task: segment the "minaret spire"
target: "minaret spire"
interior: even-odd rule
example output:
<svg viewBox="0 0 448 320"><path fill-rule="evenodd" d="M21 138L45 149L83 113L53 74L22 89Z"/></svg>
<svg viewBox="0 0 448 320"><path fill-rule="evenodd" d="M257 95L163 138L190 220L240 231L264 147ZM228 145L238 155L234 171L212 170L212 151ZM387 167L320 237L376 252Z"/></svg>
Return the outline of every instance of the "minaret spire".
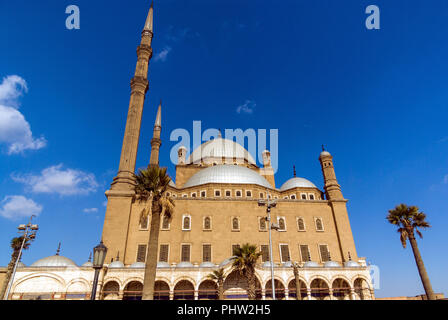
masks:
<svg viewBox="0 0 448 320"><path fill-rule="evenodd" d="M151 150L150 161L149 165L152 166L158 166L159 164L159 153L160 147L162 143L160 138L161 136L161 126L162 128L161 119L162 105L162 101L160 101L160 102L157 113L153 131L153 137L151 141Z"/></svg>
<svg viewBox="0 0 448 320"><path fill-rule="evenodd" d="M122 192L134 192L135 180L135 168L140 132L143 108L146 93L149 87L149 83L147 79L149 63L153 53L151 46L153 35L153 5L151 5L145 25L141 35L141 42L137 49L137 54L138 58L134 76L131 81L131 94L123 143L118 173L112 183L111 190L116 190Z"/></svg>

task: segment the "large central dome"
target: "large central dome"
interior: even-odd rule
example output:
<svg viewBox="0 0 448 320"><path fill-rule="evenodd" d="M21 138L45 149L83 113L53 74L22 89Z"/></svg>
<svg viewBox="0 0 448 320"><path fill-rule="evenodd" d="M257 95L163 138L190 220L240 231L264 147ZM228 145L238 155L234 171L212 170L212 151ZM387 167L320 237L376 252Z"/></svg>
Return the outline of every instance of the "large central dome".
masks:
<svg viewBox="0 0 448 320"><path fill-rule="evenodd" d="M241 184L254 184L262 186L268 188L273 188L266 179L253 170L246 167L234 165L216 165L201 170L195 174L185 183L184 188L201 185L209 183L218 183Z"/></svg>
<svg viewBox="0 0 448 320"><path fill-rule="evenodd" d="M231 140L221 138L217 138L206 142L192 152L189 158L188 163L197 163L202 161L206 163L222 163L223 158L228 160L224 162L229 163L233 162L234 157L238 161L245 160L251 164L256 165L256 162L250 153L242 146L236 142Z"/></svg>

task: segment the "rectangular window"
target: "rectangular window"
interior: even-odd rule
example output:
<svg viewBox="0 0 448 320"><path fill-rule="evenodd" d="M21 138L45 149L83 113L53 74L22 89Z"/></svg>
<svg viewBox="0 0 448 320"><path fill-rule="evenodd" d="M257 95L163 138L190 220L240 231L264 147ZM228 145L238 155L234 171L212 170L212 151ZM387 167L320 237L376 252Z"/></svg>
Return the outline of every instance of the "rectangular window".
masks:
<svg viewBox="0 0 448 320"><path fill-rule="evenodd" d="M206 191L201 191L201 197L206 197Z"/></svg>
<svg viewBox="0 0 448 320"><path fill-rule="evenodd" d="M162 244L160 245L159 258L159 262L164 262L168 263L168 262L169 244Z"/></svg>
<svg viewBox="0 0 448 320"><path fill-rule="evenodd" d="M225 196L227 197L231 197L231 191L230 190L226 190L225 192Z"/></svg>
<svg viewBox="0 0 448 320"><path fill-rule="evenodd" d="M326 262L329 261L329 255L328 246L326 245L319 245L320 254L321 256L321 260L322 262Z"/></svg>
<svg viewBox="0 0 448 320"><path fill-rule="evenodd" d="M282 262L286 262L290 261L289 246L285 244L281 244L280 246L281 260Z"/></svg>
<svg viewBox="0 0 448 320"><path fill-rule="evenodd" d="M301 199L303 200L307 200L307 194L303 193L301 195Z"/></svg>
<svg viewBox="0 0 448 320"><path fill-rule="evenodd" d="M304 262L310 261L309 252L309 250L308 245L299 245L299 248L301 256L301 261Z"/></svg>
<svg viewBox="0 0 448 320"><path fill-rule="evenodd" d="M241 247L240 246L239 244L235 244L237 245L232 245L232 255L233 257L236 253L236 249Z"/></svg>
<svg viewBox="0 0 448 320"><path fill-rule="evenodd" d="M211 262L211 245L209 244L204 244L203 247L203 262Z"/></svg>
<svg viewBox="0 0 448 320"><path fill-rule="evenodd" d="M191 246L188 244L182 244L181 247L181 262L190 262L190 250Z"/></svg>
<svg viewBox="0 0 448 320"><path fill-rule="evenodd" d="M246 197L252 197L252 193L249 189L247 192L246 190Z"/></svg>
<svg viewBox="0 0 448 320"><path fill-rule="evenodd" d="M261 254L262 262L265 262L270 261L269 256L269 246L267 245L261 245Z"/></svg>
<svg viewBox="0 0 448 320"><path fill-rule="evenodd" d="M146 258L147 246L146 244L144 245L138 245L137 252L137 257L136 261L139 262L146 262Z"/></svg>
<svg viewBox="0 0 448 320"><path fill-rule="evenodd" d="M143 217L143 215L140 220L140 229L143 230L147 230L148 228L148 223L149 221L148 216Z"/></svg>
<svg viewBox="0 0 448 320"><path fill-rule="evenodd" d="M309 199L311 200L315 200L315 198L314 194L309 194Z"/></svg>
<svg viewBox="0 0 448 320"><path fill-rule="evenodd" d="M219 190L215 190L215 197L220 197L221 195L221 191Z"/></svg>

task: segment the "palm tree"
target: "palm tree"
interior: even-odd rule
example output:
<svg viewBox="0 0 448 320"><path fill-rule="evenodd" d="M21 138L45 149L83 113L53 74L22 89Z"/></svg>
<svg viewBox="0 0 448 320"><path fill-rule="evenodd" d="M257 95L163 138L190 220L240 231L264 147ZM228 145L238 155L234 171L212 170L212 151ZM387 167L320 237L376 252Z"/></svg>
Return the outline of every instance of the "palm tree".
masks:
<svg viewBox="0 0 448 320"><path fill-rule="evenodd" d="M0 294L0 299L4 297L5 294L12 275L14 267L19 257L20 248L21 248L24 237L22 236L20 237L15 237L11 240L10 245L13 251L11 257L10 263L8 264L7 271L5 278L3 282L2 287ZM23 250L25 250L29 248L30 244L30 240L26 239L24 244L23 246Z"/></svg>
<svg viewBox="0 0 448 320"><path fill-rule="evenodd" d="M389 210L389 214L386 219L392 224L397 226L400 234L400 239L403 246L405 249L407 244L406 240L409 239L413 252L423 286L425 290L427 298L430 300L436 300L435 296L428 276L420 253L414 233L414 230L422 239L422 235L419 229L429 228L430 226L426 219L426 215L422 212L420 212L418 207L414 206L409 207L404 204L400 204L393 209Z"/></svg>
<svg viewBox="0 0 448 320"><path fill-rule="evenodd" d="M299 266L298 263L293 263L293 271L295 279L296 296L296 300L301 300L302 296L301 295L301 286L299 274L299 269L298 271Z"/></svg>
<svg viewBox="0 0 448 320"><path fill-rule="evenodd" d="M235 248L232 267L239 272L242 276L246 278L248 286L248 290L247 291L249 300L256 300L256 287L255 266L258 260L261 255L261 251L257 251L257 246L247 243Z"/></svg>
<svg viewBox="0 0 448 320"><path fill-rule="evenodd" d="M215 270L207 276L207 278L216 282L218 286L218 299L220 300L224 300L224 285L225 275L224 270L225 269L221 268L217 270Z"/></svg>
<svg viewBox="0 0 448 320"><path fill-rule="evenodd" d="M150 217L151 221L149 238L147 250L144 280L142 296L142 300L153 300L154 296L154 291L157 263L158 244L161 216L165 216L170 219L174 209L174 201L166 195L166 190L171 179L168 175L165 168L160 168L157 166L150 166L146 169L140 170L136 176L136 185L135 189L138 201L145 203L145 206L142 211L140 217L140 221L144 221Z"/></svg>

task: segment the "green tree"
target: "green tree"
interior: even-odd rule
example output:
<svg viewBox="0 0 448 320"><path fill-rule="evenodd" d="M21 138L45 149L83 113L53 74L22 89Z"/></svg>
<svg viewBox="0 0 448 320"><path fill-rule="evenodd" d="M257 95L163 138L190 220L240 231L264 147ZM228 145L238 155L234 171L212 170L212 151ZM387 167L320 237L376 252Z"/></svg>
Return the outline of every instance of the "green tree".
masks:
<svg viewBox="0 0 448 320"><path fill-rule="evenodd" d="M5 296L8 285L11 279L11 278L15 264L19 257L20 248L21 248L24 237L22 236L20 237L15 237L11 240L10 245L13 251L11 257L10 263L8 265L6 275L3 283L2 286L0 294L0 299L1 299ZM23 250L27 250L29 248L30 244L30 240L28 239L24 242Z"/></svg>
<svg viewBox="0 0 448 320"><path fill-rule="evenodd" d="M150 217L150 228L149 241L148 241L142 298L144 300L154 300L154 288L156 275L158 247L160 224L161 216L165 216L171 218L174 208L174 203L172 199L166 195L166 190L171 179L168 175L165 168L161 168L157 166L150 166L146 169L140 170L136 176L136 185L135 189L138 201L145 204L140 216L140 221L144 221Z"/></svg>
<svg viewBox="0 0 448 320"><path fill-rule="evenodd" d="M430 300L435 300L435 296L428 276L419 250L415 236L414 231L422 238L421 229L429 228L430 226L426 219L426 215L422 212L420 212L418 207L414 206L408 206L405 204L401 204L390 210L387 219L391 224L398 226L397 232L400 233L400 239L404 248L406 248L407 240L410 242L421 280L426 293L427 298Z"/></svg>
<svg viewBox="0 0 448 320"><path fill-rule="evenodd" d="M207 276L207 278L216 282L218 286L218 299L220 300L224 300L224 287L225 275L224 270L225 269L221 268L217 270L215 270Z"/></svg>
<svg viewBox="0 0 448 320"><path fill-rule="evenodd" d="M248 287L247 291L249 300L256 300L256 285L255 266L258 260L261 255L261 251L257 251L257 246L247 243L239 247L235 248L232 267L235 270L239 271L240 275L246 278Z"/></svg>

